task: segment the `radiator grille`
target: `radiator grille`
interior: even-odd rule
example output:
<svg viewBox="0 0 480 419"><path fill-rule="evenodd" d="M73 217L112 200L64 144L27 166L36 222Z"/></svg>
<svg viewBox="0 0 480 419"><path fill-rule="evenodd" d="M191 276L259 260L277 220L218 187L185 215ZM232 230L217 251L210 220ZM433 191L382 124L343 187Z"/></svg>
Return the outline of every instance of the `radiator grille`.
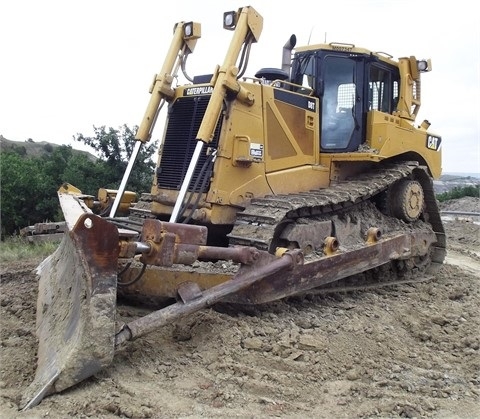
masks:
<svg viewBox="0 0 480 419"><path fill-rule="evenodd" d="M200 125L208 104L210 96L202 95L204 96L186 97L179 98L171 107L169 113L168 124L164 141L160 165L157 171L157 184L159 188L179 190L186 173L194 151L197 142L196 138ZM212 142L204 145L191 182L189 186L189 191L199 192L200 184L194 190L193 186L200 173L201 169L207 158L206 151L208 147L217 148L222 117L219 119Z"/></svg>

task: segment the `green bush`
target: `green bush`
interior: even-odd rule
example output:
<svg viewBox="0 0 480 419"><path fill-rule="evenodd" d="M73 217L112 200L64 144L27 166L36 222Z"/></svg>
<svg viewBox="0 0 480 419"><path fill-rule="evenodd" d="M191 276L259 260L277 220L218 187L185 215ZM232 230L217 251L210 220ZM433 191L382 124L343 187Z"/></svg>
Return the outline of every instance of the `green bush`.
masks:
<svg viewBox="0 0 480 419"><path fill-rule="evenodd" d="M480 197L480 184L478 185L472 185L461 187L456 187L451 190L437 195L437 199L441 202L445 202L445 201L453 199L457 199L468 196L473 197Z"/></svg>

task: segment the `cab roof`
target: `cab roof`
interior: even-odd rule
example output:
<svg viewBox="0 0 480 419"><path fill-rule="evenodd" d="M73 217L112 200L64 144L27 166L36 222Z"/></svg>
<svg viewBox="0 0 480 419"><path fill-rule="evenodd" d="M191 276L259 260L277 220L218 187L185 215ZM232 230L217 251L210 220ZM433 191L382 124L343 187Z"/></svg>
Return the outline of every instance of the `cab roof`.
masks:
<svg viewBox="0 0 480 419"><path fill-rule="evenodd" d="M336 42L332 42L327 44L317 44L305 46L297 47L295 48L295 52L300 52L298 53L320 50L327 50L342 52L352 53L366 55L372 55L376 57L380 60L393 65L398 65L398 61L394 60L393 56L387 53L383 52L374 52L370 50L362 48L357 47L353 44Z"/></svg>

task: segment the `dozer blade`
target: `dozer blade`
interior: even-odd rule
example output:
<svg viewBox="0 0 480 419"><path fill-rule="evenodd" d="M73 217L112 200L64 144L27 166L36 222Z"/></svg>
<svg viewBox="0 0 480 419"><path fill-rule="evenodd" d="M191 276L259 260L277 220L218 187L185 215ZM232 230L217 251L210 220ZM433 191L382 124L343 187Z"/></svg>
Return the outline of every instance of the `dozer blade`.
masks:
<svg viewBox="0 0 480 419"><path fill-rule="evenodd" d="M37 335L38 339L37 368L34 380L23 395L22 403L23 411L40 403L45 396L61 391L80 382L111 363L114 355L117 267L118 253L118 232L115 226L92 214L85 214L80 216L74 227L66 233L61 243L55 252L41 263L37 270L39 277L39 293L37 305Z"/></svg>

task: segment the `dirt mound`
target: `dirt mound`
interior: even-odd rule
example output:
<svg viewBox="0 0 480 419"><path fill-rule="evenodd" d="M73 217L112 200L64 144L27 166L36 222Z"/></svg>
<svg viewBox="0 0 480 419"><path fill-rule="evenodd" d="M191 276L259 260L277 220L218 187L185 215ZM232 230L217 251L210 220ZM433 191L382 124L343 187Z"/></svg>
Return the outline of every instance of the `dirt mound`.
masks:
<svg viewBox="0 0 480 419"><path fill-rule="evenodd" d="M35 313L37 285L32 263L23 269L20 265L2 267L1 298L1 324L0 413L5 418L127 417L131 418L264 417L318 418L389 417L480 418L480 314L480 263L476 257L480 252L478 224L463 220L446 221L448 252L447 261L435 278L418 283L369 291L286 300L259 307L233 308L221 305L205 310L129 344L116 356L111 366L69 390L48 397L38 406L26 412L18 412L18 405L23 392L34 378L36 362ZM145 310L121 305L118 311L123 320L145 314Z"/></svg>
<svg viewBox="0 0 480 419"><path fill-rule="evenodd" d="M441 211L452 211L475 212L480 212L480 197L470 197L469 196L458 199L449 200L439 204Z"/></svg>

